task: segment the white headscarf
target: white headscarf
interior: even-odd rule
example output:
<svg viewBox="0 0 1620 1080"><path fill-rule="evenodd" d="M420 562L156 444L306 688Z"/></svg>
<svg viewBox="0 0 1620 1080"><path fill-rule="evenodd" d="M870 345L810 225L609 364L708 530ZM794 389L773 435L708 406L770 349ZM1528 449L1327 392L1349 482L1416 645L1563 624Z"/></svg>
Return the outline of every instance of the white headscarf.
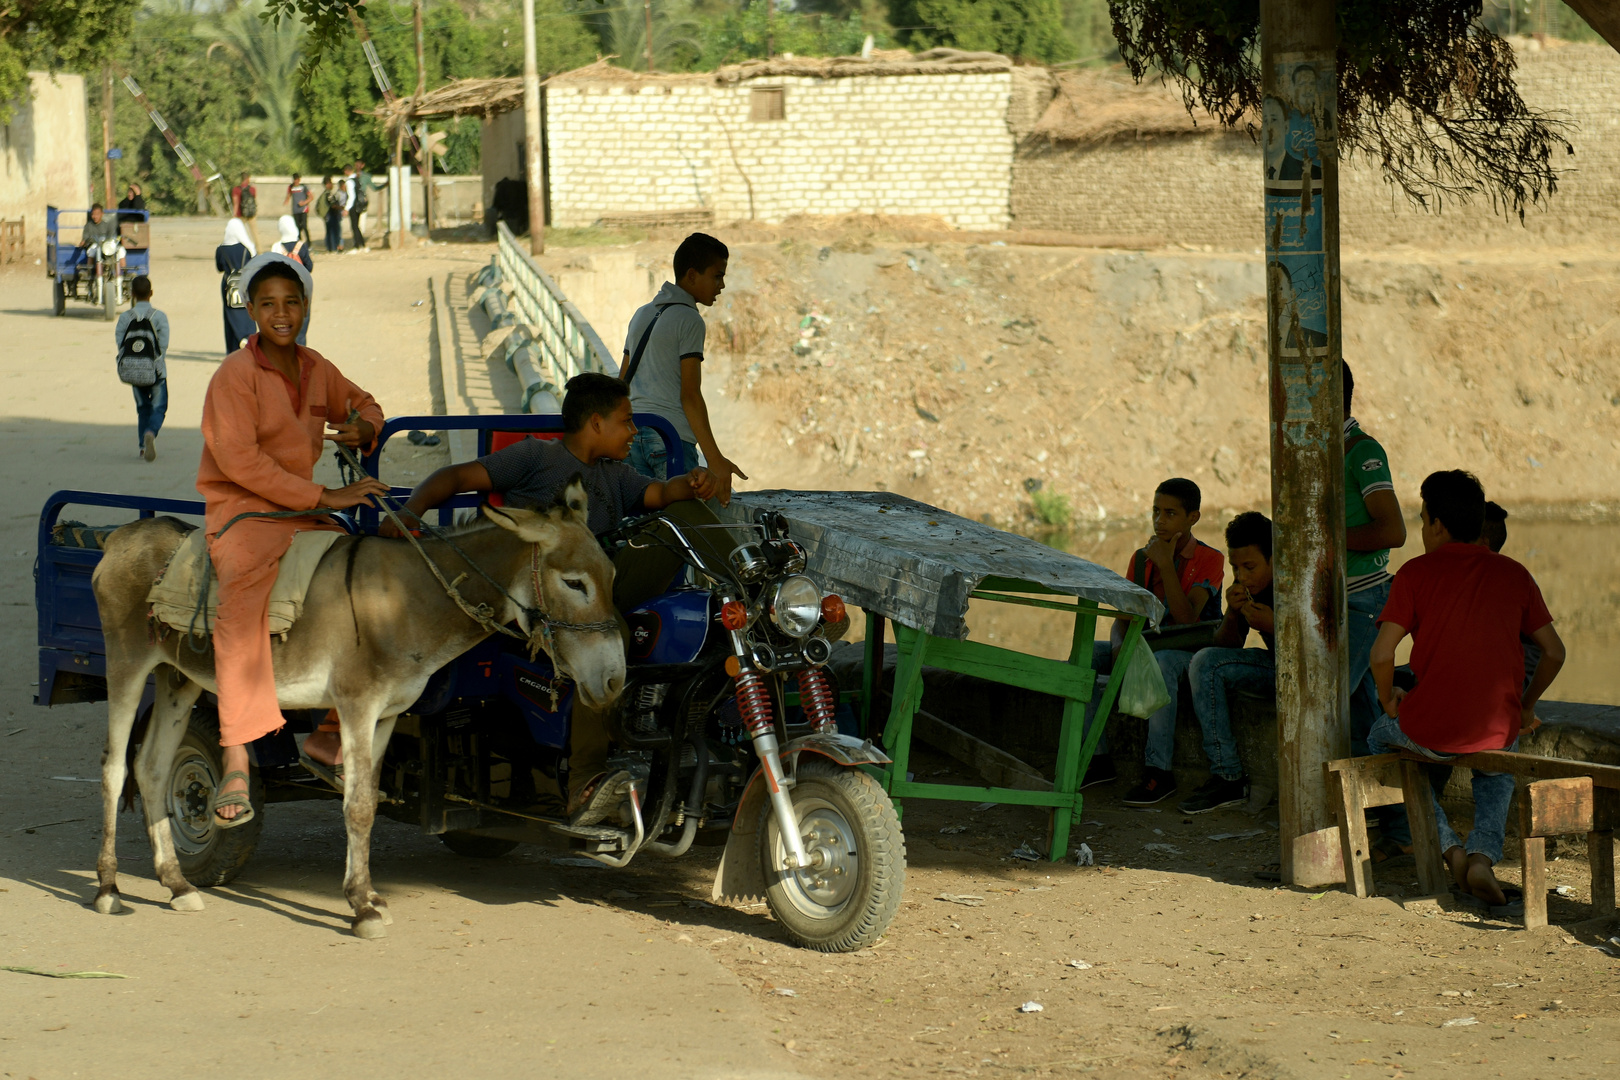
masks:
<svg viewBox="0 0 1620 1080"><path fill-rule="evenodd" d="M242 269L240 277L244 296L249 295L252 283L256 275L267 266L275 262L285 263L295 270L302 284L306 301L313 302L313 281L312 276L302 263L278 252L267 252L250 259Z"/></svg>
<svg viewBox="0 0 1620 1080"><path fill-rule="evenodd" d="M257 249L244 222L240 218L234 217L228 221L222 243L225 247L235 244L243 246L249 251L250 255L257 255Z"/></svg>
<svg viewBox="0 0 1620 1080"><path fill-rule="evenodd" d="M291 215L283 215L278 218L278 226L281 244L296 247L299 240L299 231L296 223Z"/></svg>

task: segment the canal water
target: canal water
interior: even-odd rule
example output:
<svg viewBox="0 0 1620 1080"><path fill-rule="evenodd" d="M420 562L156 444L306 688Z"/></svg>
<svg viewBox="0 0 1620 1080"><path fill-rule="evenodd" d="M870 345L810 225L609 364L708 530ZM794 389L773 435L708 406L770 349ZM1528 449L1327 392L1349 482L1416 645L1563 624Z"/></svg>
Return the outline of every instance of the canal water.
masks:
<svg viewBox="0 0 1620 1080"><path fill-rule="evenodd" d="M1509 518L1509 538L1503 553L1523 563L1535 576L1569 653L1566 664L1547 695L1547 699L1620 705L1620 524L1547 521L1525 522ZM968 618L971 639L1057 659L1067 657L1072 621L1058 613L973 600ZM1149 538L1148 533L1131 530L1091 531L1060 533L1041 539L1072 554L1123 573L1132 552ZM1415 521L1411 523L1407 545L1392 554L1392 569L1423 552ZM1221 544L1220 527L1200 529L1200 538L1211 544ZM1108 623L1102 621L1097 635L1107 637ZM1411 640L1404 644L1399 658L1404 662ZM858 619L852 637L861 637L861 623Z"/></svg>

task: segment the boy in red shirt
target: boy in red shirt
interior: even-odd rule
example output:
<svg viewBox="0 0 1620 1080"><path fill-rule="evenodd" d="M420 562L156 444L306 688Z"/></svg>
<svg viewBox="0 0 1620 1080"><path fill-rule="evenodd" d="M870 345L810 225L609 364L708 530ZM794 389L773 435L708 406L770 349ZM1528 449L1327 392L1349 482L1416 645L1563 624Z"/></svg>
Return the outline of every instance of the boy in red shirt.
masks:
<svg viewBox="0 0 1620 1080"><path fill-rule="evenodd" d="M1201 491L1195 482L1181 477L1163 481L1155 491L1152 514L1154 534L1146 546L1133 552L1125 575L1164 602L1167 611L1162 628L1221 618L1220 596L1225 570L1225 555L1194 537L1191 530L1201 518ZM1191 664L1193 652L1168 649L1153 651L1170 696L1169 703L1149 718L1144 778L1123 800L1127 806L1148 807L1175 794L1177 789L1172 764L1179 684ZM1110 642L1096 642L1093 664L1099 673L1110 672L1123 640L1122 622L1115 621ZM1103 737L1082 786L1088 787L1117 777Z"/></svg>
<svg viewBox="0 0 1620 1080"><path fill-rule="evenodd" d="M1520 734L1535 727L1534 706L1562 666L1566 654L1534 579L1522 565L1477 544L1484 522L1486 498L1476 477L1455 469L1431 474L1421 486L1423 555L1405 564L1395 578L1369 662L1384 712L1367 737L1372 754L1409 749L1440 763L1457 754L1515 748ZM1437 798L1450 775L1449 767L1429 770L1442 850L1460 891L1506 916L1509 900L1491 868L1501 858L1508 806L1515 786L1512 774L1473 771L1474 825L1465 846L1453 830ZM1418 684L1408 693L1393 685L1395 647L1410 632L1414 636L1411 665ZM1529 636L1543 652L1529 685L1524 685L1521 634Z"/></svg>

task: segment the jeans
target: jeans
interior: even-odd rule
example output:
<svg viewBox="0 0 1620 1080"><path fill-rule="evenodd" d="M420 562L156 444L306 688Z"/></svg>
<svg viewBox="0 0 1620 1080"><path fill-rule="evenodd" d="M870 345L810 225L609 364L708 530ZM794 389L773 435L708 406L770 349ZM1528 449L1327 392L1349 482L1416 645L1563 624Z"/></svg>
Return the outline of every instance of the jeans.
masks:
<svg viewBox="0 0 1620 1080"><path fill-rule="evenodd" d="M308 212L294 212L291 216L293 217L298 233L299 238L308 241L313 240L308 230Z"/></svg>
<svg viewBox="0 0 1620 1080"><path fill-rule="evenodd" d="M667 449L663 437L651 428L641 428L637 432L632 443L628 463L637 473L657 481L668 480L667 460ZM697 444L683 440L681 444L685 454L685 468L689 470L699 464Z"/></svg>
<svg viewBox="0 0 1620 1080"><path fill-rule="evenodd" d="M1348 594L1349 654L1348 676L1352 755L1361 756L1369 753L1367 738L1372 725L1384 714L1378 699L1376 683L1370 672L1370 651L1378 633L1377 619L1388 599L1391 583L1386 581L1375 587ZM1387 840L1406 847L1412 841L1404 805L1379 807L1370 812Z"/></svg>
<svg viewBox="0 0 1620 1080"><path fill-rule="evenodd" d="M1245 772L1231 728L1228 694L1231 690L1242 689L1275 693L1276 675L1274 654L1268 649L1212 648L1203 649L1194 655L1189 671L1189 681L1193 694L1194 707L1203 735L1204 749L1213 773L1225 780L1240 780Z"/></svg>
<svg viewBox="0 0 1620 1080"><path fill-rule="evenodd" d="M149 431L155 438L160 431L165 418L168 401L168 395L166 379L159 379L151 387L132 387L137 411L137 448L144 448L144 435Z"/></svg>
<svg viewBox="0 0 1620 1080"><path fill-rule="evenodd" d="M361 223L363 211L358 209L350 209L348 213L353 235L353 244L355 248L362 248L366 246L366 240L362 232Z"/></svg>
<svg viewBox="0 0 1620 1080"><path fill-rule="evenodd" d="M342 218L340 213L330 213L324 218L326 231L325 242L326 250L330 253L334 253L340 250L342 242Z"/></svg>
<svg viewBox="0 0 1620 1080"><path fill-rule="evenodd" d="M1148 735L1144 758L1147 767L1168 771L1172 769L1180 681L1187 672L1195 654L1181 650L1166 650L1153 653L1170 697L1169 703L1148 718ZM1093 667L1097 674L1112 674L1114 660L1111 640L1094 642ZM1087 706L1084 730L1088 732L1100 701L1100 696L1094 696ZM1105 733L1099 740L1096 754L1109 753L1107 737ZM1145 647L1145 643L1139 643L1138 647Z"/></svg>
<svg viewBox="0 0 1620 1080"><path fill-rule="evenodd" d="M1475 806L1473 827L1465 845L1453 829L1439 802L1439 796L1451 776L1450 762L1452 755L1439 754L1417 744L1401 730L1395 718L1382 714L1373 724L1368 736L1368 749L1375 754L1409 750L1434 760L1438 765L1426 767L1442 853L1463 846L1466 854L1483 854L1494 864L1502 859L1507 814L1515 786L1513 774L1472 770L1472 788ZM1516 740L1507 750L1516 751L1518 744Z"/></svg>

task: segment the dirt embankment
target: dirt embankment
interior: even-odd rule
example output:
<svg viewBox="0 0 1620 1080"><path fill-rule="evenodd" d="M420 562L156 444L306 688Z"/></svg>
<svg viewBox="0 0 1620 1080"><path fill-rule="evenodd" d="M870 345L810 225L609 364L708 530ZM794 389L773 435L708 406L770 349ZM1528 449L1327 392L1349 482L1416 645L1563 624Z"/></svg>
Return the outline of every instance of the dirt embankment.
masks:
<svg viewBox="0 0 1620 1080"><path fill-rule="evenodd" d="M726 294L709 314L710 398L724 444L759 486L888 489L1007 527L1035 525L1038 501L1078 522L1137 517L1165 476L1186 475L1202 484L1208 509L1233 511L1270 504L1263 281L1258 253L1138 252L954 242L921 243L847 225L829 231L780 230L778 239L735 242ZM1434 469L1463 466L1479 474L1491 495L1511 506L1559 516L1609 514L1620 502L1614 483L1620 413L1620 261L1608 253L1527 249L1439 254L1410 250L1344 258L1345 349L1359 379L1355 414L1390 449L1398 491L1411 507L1423 475ZM612 349L620 348L627 315L667 273L671 239L614 249L554 249L548 260Z"/></svg>

